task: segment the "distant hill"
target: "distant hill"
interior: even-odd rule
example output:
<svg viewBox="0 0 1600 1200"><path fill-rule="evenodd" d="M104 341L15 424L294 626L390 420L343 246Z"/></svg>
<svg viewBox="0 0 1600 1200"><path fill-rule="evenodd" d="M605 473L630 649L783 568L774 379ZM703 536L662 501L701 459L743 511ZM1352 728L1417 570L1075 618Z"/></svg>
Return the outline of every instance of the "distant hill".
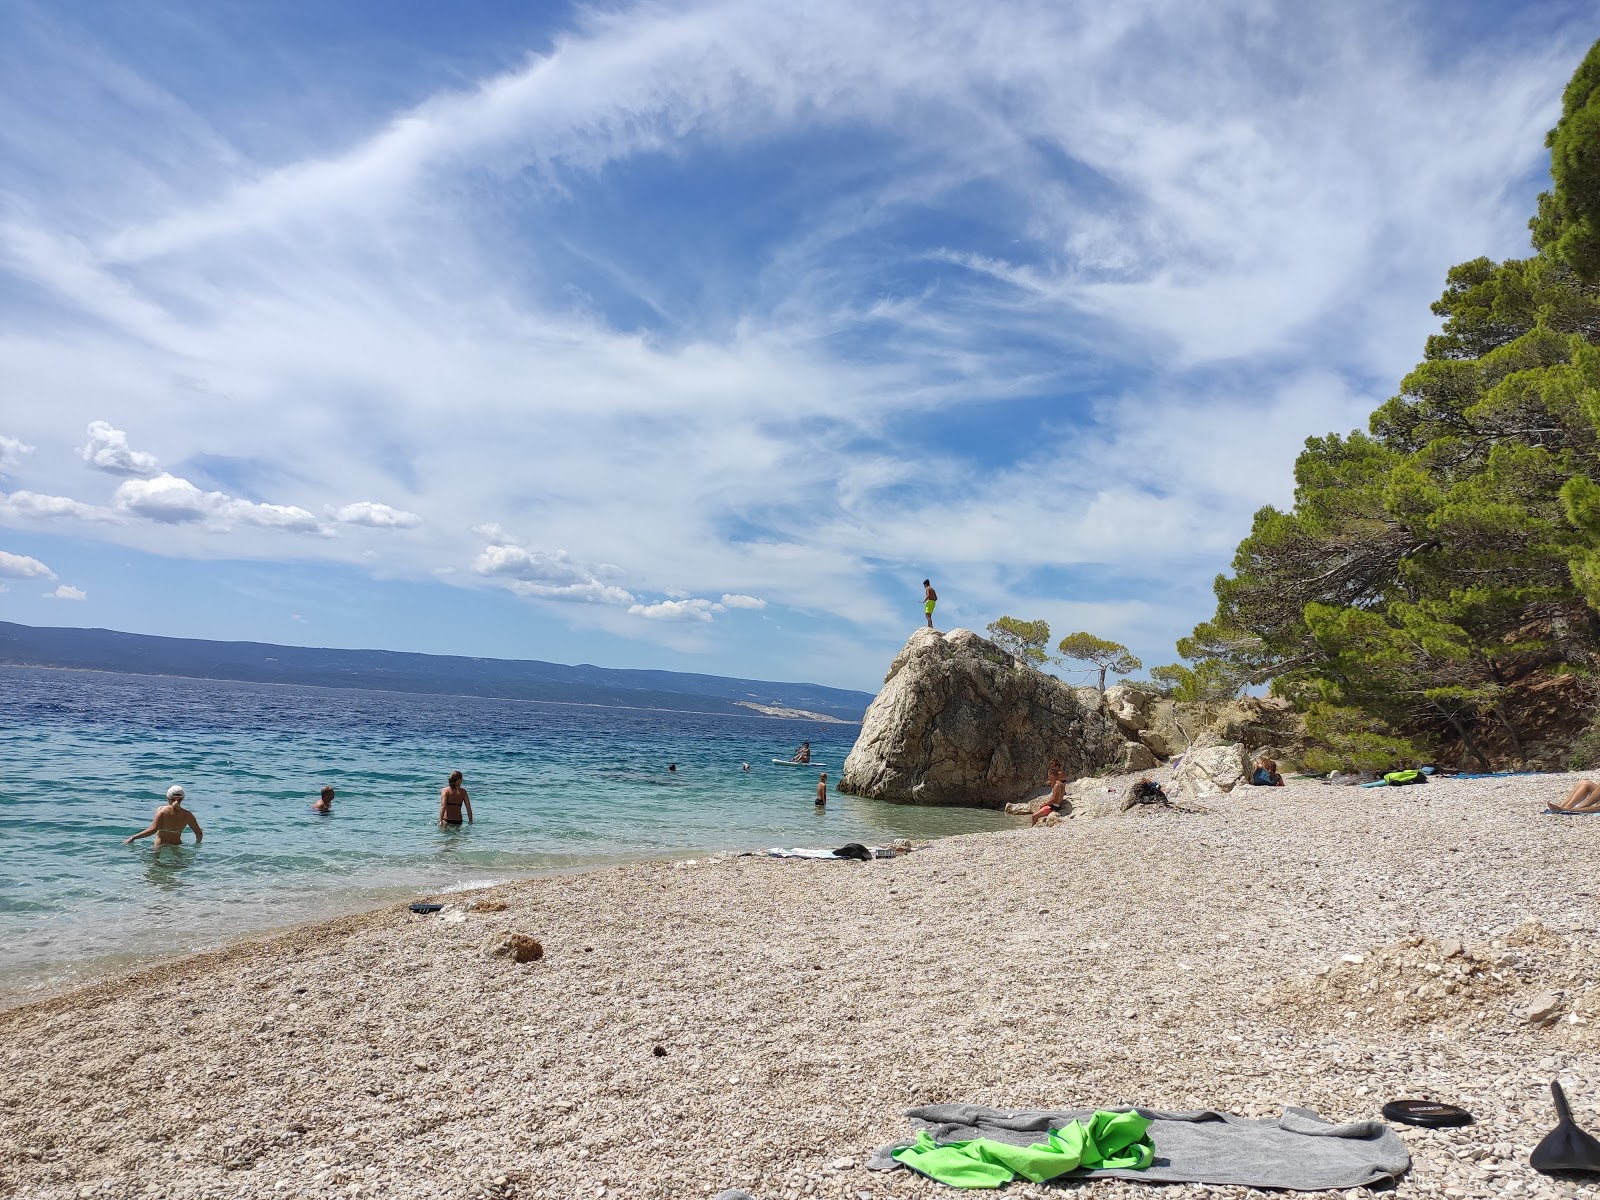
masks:
<svg viewBox="0 0 1600 1200"><path fill-rule="evenodd" d="M859 722L872 698L871 694L810 684L758 681L669 671L609 669L586 665L572 666L532 660L504 660L383 651L295 647L249 642L222 642L139 635L101 629L43 628L0 621L0 664L89 669L128 673L452 695L470 695L555 702L761 716L769 709L793 710L825 720Z"/></svg>

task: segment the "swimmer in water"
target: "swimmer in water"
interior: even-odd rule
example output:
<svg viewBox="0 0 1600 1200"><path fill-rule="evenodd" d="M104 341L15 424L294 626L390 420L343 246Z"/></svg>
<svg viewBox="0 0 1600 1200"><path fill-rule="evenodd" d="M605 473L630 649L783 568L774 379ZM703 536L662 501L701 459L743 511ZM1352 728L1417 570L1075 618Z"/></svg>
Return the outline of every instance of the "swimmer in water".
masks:
<svg viewBox="0 0 1600 1200"><path fill-rule="evenodd" d="M332 805L335 795L335 789L330 785L324 785L321 789L319 799L311 805L312 811L325 814L331 814L333 810Z"/></svg>
<svg viewBox="0 0 1600 1200"><path fill-rule="evenodd" d="M125 840L124 845L154 834L156 852L167 846L177 846L182 844L182 832L186 827L194 830L196 847L203 841L203 832L195 816L182 807L187 794L181 785L172 785L166 792L166 804L156 809L149 827Z"/></svg>
<svg viewBox="0 0 1600 1200"><path fill-rule="evenodd" d="M463 776L461 771L457 770L450 774L447 787L441 789L438 822L440 826L460 827L463 823L463 811L468 824L474 823L473 813L468 792L462 785Z"/></svg>
<svg viewBox="0 0 1600 1200"><path fill-rule="evenodd" d="M751 766L747 761L742 764L742 770L747 773L751 771Z"/></svg>

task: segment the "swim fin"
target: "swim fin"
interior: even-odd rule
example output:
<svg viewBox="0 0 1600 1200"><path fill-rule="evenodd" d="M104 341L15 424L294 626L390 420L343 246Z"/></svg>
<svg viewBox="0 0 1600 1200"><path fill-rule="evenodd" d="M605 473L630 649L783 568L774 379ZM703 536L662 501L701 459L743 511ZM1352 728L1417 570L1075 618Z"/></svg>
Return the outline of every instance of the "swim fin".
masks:
<svg viewBox="0 0 1600 1200"><path fill-rule="evenodd" d="M1533 1149L1529 1163L1535 1170L1545 1173L1560 1171L1579 1171L1600 1173L1600 1140L1576 1126L1572 1119L1570 1108L1559 1082L1552 1081L1551 1088L1558 1116L1558 1126Z"/></svg>

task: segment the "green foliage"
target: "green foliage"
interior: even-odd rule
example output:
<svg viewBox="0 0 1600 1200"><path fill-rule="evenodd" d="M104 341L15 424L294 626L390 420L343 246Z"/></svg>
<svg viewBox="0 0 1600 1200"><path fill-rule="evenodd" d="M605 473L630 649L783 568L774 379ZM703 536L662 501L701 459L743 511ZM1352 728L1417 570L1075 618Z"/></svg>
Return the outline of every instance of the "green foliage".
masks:
<svg viewBox="0 0 1600 1200"><path fill-rule="evenodd" d="M1589 727L1575 740L1569 749L1568 768L1575 771L1591 771L1600 767L1600 723Z"/></svg>
<svg viewBox="0 0 1600 1200"><path fill-rule="evenodd" d="M1048 623L1042 620L1026 621L1007 616L1003 616L986 626L990 639L1001 648L1021 661L1036 667L1051 660L1047 650L1050 634Z"/></svg>
<svg viewBox="0 0 1600 1200"><path fill-rule="evenodd" d="M1375 725L1370 715L1358 709L1320 702L1311 706L1305 716L1308 739L1312 744L1304 756L1303 766L1313 772L1341 771L1354 772L1395 770L1419 761L1419 750L1411 740L1380 724Z"/></svg>
<svg viewBox="0 0 1600 1200"><path fill-rule="evenodd" d="M1600 42L1587 53L1564 93L1561 118L1545 139L1551 154L1552 191L1540 194L1537 214L1530 223L1536 246L1567 263L1583 280L1600 279L1600 136Z"/></svg>
<svg viewBox="0 0 1600 1200"><path fill-rule="evenodd" d="M1057 648L1063 659L1089 662L1099 669L1098 686L1100 691L1105 692L1107 671L1124 676L1142 667L1142 662L1123 645L1082 631L1064 637L1058 644Z"/></svg>
<svg viewBox="0 0 1600 1200"><path fill-rule="evenodd" d="M1560 122L1549 136L1554 184L1532 224L1537 255L1499 263L1481 257L1453 268L1434 310L1445 322L1395 396L1373 412L1368 431L1309 438L1296 464L1293 507L1260 509L1227 574L1216 579L1217 612L1177 648L1190 665L1158 668L1151 675L1180 696L1264 681L1305 710L1334 758L1352 767L1389 753L1395 738L1454 738L1485 763L1484 730L1519 757L1521 737L1512 705L1514 681L1539 672L1572 669L1591 676L1600 668L1600 140L1600 48L1596 43L1566 90Z"/></svg>

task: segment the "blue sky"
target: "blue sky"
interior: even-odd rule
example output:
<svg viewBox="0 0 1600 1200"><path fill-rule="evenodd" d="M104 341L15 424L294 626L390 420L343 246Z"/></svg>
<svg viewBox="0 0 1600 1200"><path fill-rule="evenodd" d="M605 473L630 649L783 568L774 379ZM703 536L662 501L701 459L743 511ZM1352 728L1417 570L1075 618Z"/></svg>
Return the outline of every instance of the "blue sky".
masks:
<svg viewBox="0 0 1600 1200"><path fill-rule="evenodd" d="M920 617L921 578L935 579L941 629L1013 615L1122 640L1153 666L1213 607L1210 587L1260 505L1288 503L1293 459L1306 436L1358 427L1418 358L1448 266L1472 257L1521 255L1562 87L1598 29L1587 5L1194 3L796 4L37 3L0 2L0 619L188 636L522 657L872 687Z"/></svg>

